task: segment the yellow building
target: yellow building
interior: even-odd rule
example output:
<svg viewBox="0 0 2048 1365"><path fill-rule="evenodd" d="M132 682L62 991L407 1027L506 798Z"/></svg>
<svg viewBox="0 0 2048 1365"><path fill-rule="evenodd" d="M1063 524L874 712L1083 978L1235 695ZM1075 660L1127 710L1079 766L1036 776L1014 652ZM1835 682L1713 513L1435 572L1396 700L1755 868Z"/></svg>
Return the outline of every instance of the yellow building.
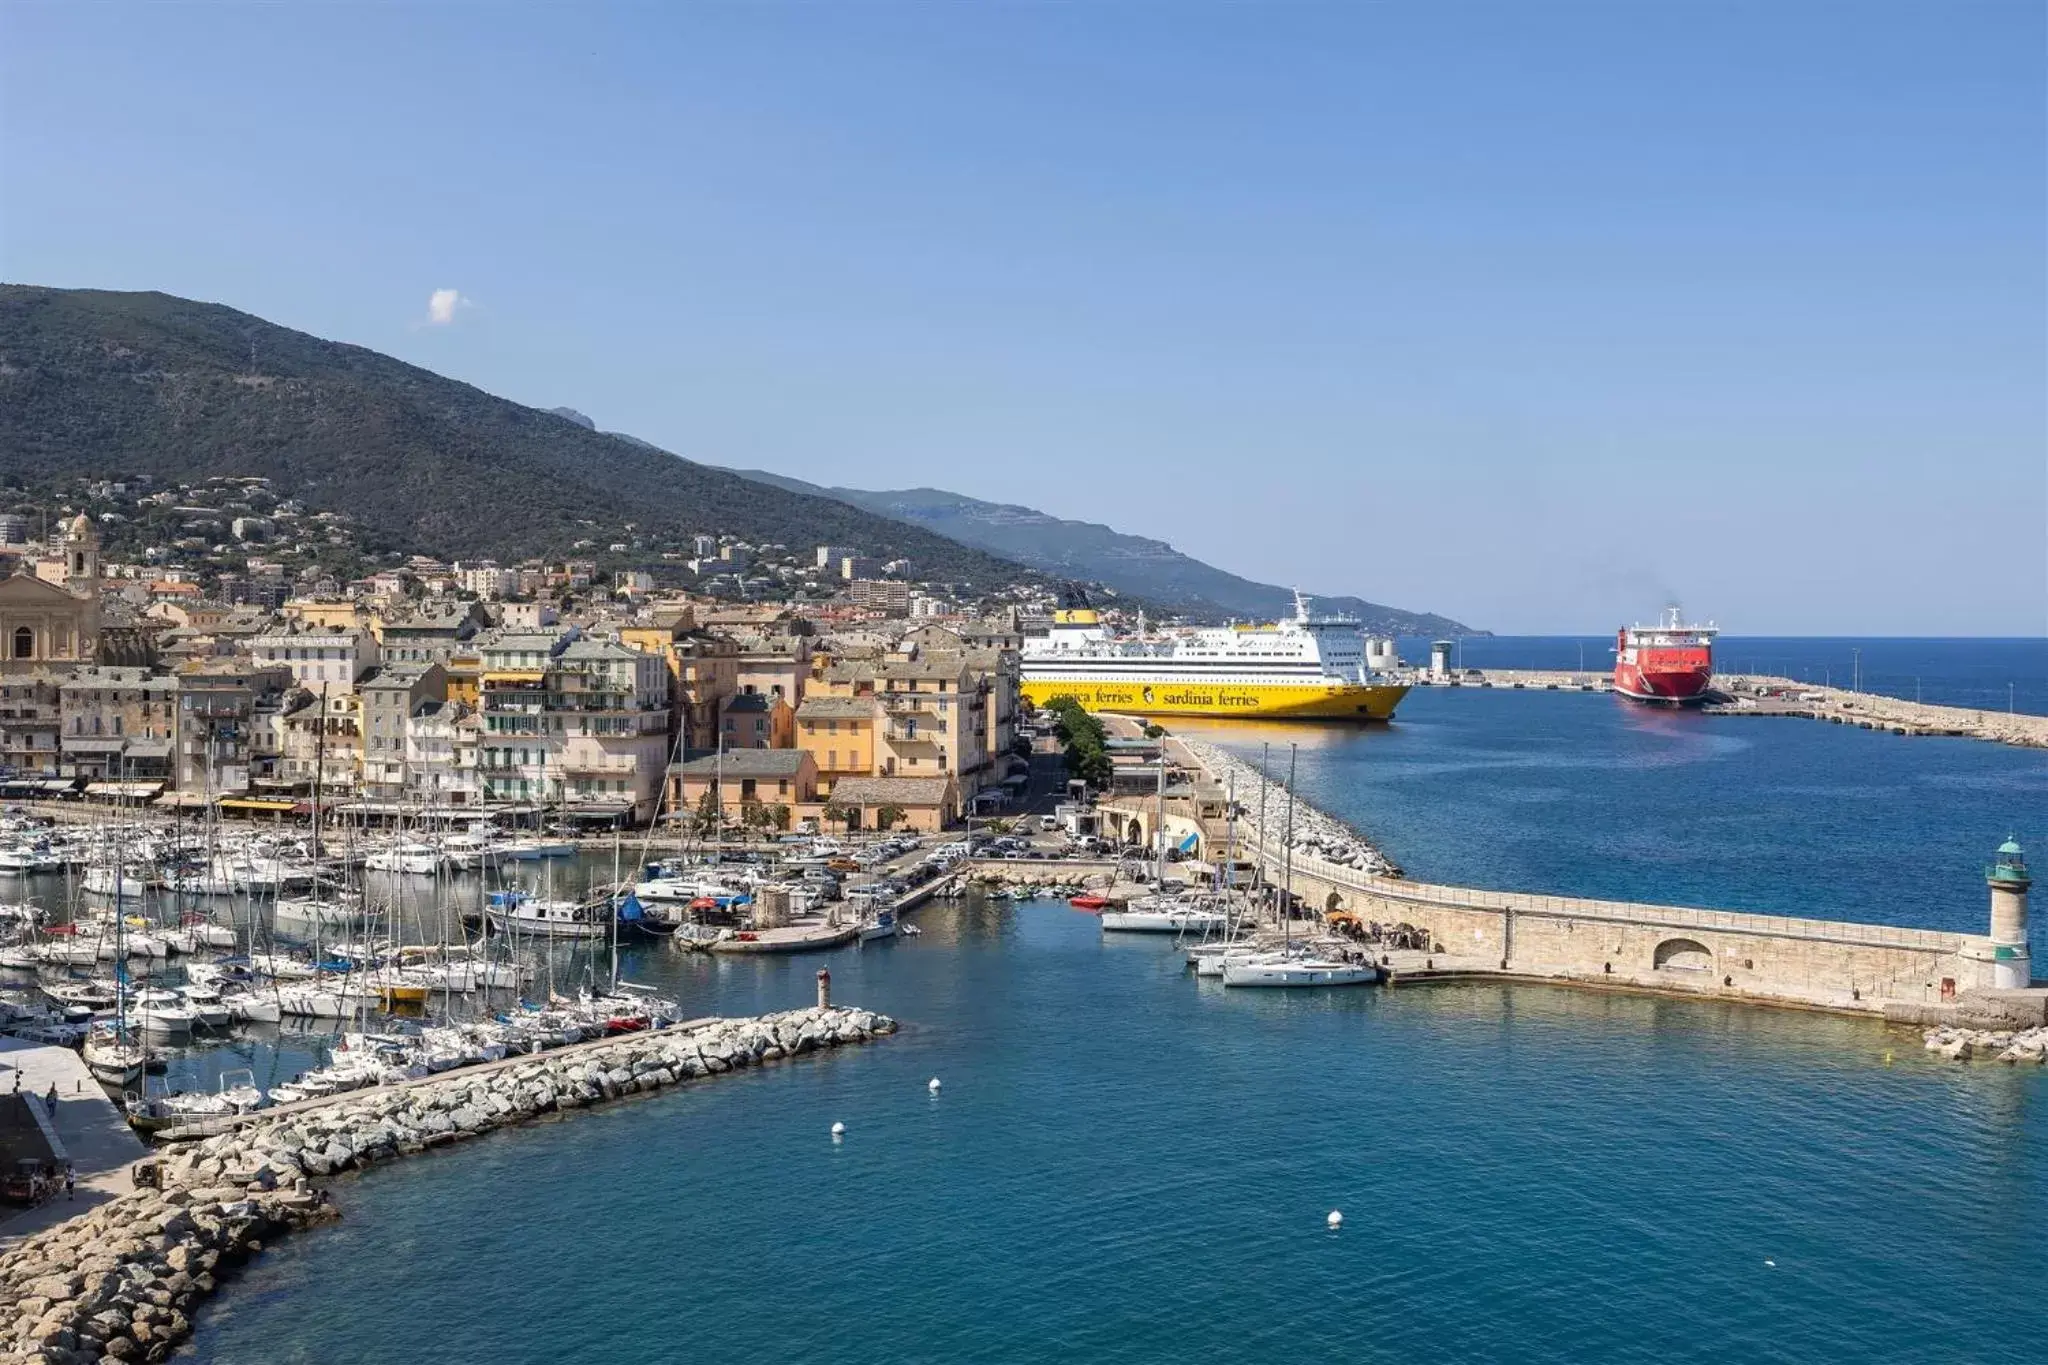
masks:
<svg viewBox="0 0 2048 1365"><path fill-rule="evenodd" d="M809 753L816 763L819 794L828 797L834 784L843 778L871 776L874 770L874 739L881 707L873 697L815 696L806 699L796 712L795 746Z"/></svg>
<svg viewBox="0 0 2048 1365"><path fill-rule="evenodd" d="M371 628L373 624L370 613L351 599L312 599L290 599L281 608L281 614L288 619L301 621L309 631L338 632Z"/></svg>

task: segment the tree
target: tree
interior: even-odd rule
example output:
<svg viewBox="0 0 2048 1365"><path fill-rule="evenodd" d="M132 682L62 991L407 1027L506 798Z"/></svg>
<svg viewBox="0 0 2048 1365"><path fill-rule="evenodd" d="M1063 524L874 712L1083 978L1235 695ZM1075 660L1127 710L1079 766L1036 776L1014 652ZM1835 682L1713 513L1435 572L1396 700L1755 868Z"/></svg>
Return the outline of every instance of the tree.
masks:
<svg viewBox="0 0 2048 1365"><path fill-rule="evenodd" d="M790 805L778 803L768 808L769 822L773 829L786 833L791 827L793 813Z"/></svg>
<svg viewBox="0 0 2048 1365"><path fill-rule="evenodd" d="M714 788L707 788L697 806L695 821L698 832L708 834L718 829L721 819L721 812L718 794Z"/></svg>
<svg viewBox="0 0 2048 1365"><path fill-rule="evenodd" d="M760 802L750 800L743 803L741 821L743 827L749 830L765 831L769 824L769 817L766 809Z"/></svg>
<svg viewBox="0 0 2048 1365"><path fill-rule="evenodd" d="M829 824L836 824L845 827L850 820L852 812L847 808L836 803L827 803L821 811L822 818Z"/></svg>
<svg viewBox="0 0 2048 1365"><path fill-rule="evenodd" d="M879 830L886 831L893 825L904 819L907 813L904 807L894 804L885 804L876 811L876 825Z"/></svg>

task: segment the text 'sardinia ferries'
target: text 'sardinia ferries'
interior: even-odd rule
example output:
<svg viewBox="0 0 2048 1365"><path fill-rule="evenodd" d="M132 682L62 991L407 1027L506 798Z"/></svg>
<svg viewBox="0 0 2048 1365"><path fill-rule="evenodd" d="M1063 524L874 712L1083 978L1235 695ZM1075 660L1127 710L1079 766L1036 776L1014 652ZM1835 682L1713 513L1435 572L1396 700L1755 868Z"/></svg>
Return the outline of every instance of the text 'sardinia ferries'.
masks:
<svg viewBox="0 0 2048 1365"><path fill-rule="evenodd" d="M1355 618L1310 616L1307 599L1296 593L1294 617L1275 623L1146 634L1112 634L1082 595L1069 593L1046 636L1026 639L1022 656L1022 692L1039 706L1061 695L1073 696L1085 709L1219 718L1389 720L1408 687L1372 671L1368 657L1393 662L1392 644L1366 641Z"/></svg>
<svg viewBox="0 0 2048 1365"><path fill-rule="evenodd" d="M1698 704L1706 699L1712 680L1712 643L1717 631L1716 626L1683 624L1681 609L1675 605L1668 607L1662 620L1654 626L1626 626L1618 632L1613 686L1618 693L1641 702L1669 705Z"/></svg>

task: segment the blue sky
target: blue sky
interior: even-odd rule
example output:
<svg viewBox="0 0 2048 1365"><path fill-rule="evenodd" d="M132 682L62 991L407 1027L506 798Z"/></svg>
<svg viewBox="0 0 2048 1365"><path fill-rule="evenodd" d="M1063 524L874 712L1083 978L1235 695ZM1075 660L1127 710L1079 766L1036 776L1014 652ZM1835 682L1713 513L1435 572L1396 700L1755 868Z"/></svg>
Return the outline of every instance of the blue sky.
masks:
<svg viewBox="0 0 2048 1365"><path fill-rule="evenodd" d="M1674 596L1739 633L2039 634L2048 627L2048 35L2038 3L1621 3L505 6L501 5L0 5L0 277L45 284L169 290L387 352L523 402L570 406L692 458L868 487L934 485L1147 533L1250 576L1445 613L1500 631L1603 631ZM461 299L428 321L435 290Z"/></svg>

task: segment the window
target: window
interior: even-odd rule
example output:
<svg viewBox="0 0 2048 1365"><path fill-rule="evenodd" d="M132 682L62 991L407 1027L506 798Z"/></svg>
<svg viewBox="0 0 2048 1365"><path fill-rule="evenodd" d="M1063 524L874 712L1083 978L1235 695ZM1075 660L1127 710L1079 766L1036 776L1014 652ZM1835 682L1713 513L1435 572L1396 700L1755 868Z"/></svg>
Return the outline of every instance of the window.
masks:
<svg viewBox="0 0 2048 1365"><path fill-rule="evenodd" d="M16 659L29 659L34 657L34 636L31 627L23 626L16 629L13 635L12 657Z"/></svg>

